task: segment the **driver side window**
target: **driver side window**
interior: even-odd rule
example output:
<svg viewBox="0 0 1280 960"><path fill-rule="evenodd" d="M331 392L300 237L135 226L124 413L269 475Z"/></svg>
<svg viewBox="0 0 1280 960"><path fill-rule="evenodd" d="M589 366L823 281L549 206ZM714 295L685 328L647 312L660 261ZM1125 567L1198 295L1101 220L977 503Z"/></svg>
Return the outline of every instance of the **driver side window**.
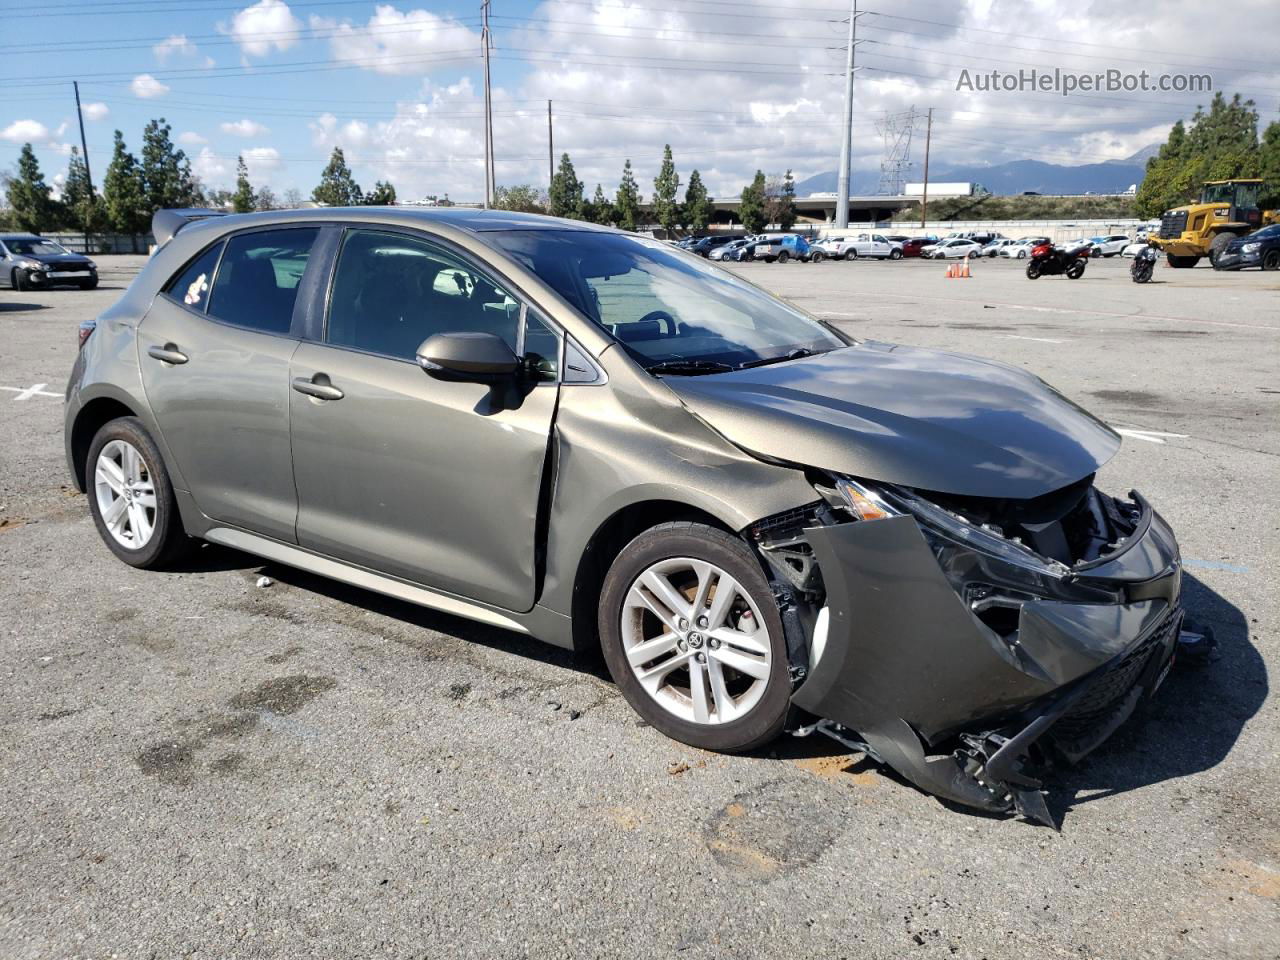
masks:
<svg viewBox="0 0 1280 960"><path fill-rule="evenodd" d="M515 351L519 344L520 305L515 298L481 273L437 244L411 236L357 228L346 233L331 291L325 342L398 359L414 361L419 344L434 334L449 332L480 332L498 335Z"/></svg>

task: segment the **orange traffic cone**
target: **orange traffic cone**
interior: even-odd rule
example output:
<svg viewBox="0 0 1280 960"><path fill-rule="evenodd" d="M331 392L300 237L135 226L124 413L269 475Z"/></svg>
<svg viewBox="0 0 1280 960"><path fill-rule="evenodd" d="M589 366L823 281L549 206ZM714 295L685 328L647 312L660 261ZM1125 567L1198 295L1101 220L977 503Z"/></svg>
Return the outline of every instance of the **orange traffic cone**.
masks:
<svg viewBox="0 0 1280 960"><path fill-rule="evenodd" d="M965 255L961 272L961 277L967 278L971 277L969 265L969 256Z"/></svg>
<svg viewBox="0 0 1280 960"><path fill-rule="evenodd" d="M948 264L945 271L945 278L954 278L954 273L953 266L952 264Z"/></svg>

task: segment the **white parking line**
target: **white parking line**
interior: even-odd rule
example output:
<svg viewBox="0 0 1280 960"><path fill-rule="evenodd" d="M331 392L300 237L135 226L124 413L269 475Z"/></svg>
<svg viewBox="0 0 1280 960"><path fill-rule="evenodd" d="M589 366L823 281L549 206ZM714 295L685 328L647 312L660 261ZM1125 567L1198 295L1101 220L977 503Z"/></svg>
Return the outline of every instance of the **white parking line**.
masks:
<svg viewBox="0 0 1280 960"><path fill-rule="evenodd" d="M1011 335L1005 334L1000 337L1008 339L1015 339L1032 341L1053 344L1062 344L1068 342L1067 340L1054 339L1016 335Z"/></svg>
<svg viewBox="0 0 1280 960"><path fill-rule="evenodd" d="M30 387L24 388L0 386L0 390L12 392L16 394L12 399L16 401L26 400L34 396L44 396L54 398L61 398L63 394L46 391L44 388L49 384L45 383L37 383Z"/></svg>
<svg viewBox="0 0 1280 960"><path fill-rule="evenodd" d="M1148 430L1142 430L1127 428L1113 427L1117 433L1123 436L1161 445L1166 442L1165 438L1187 438L1189 435Z"/></svg>

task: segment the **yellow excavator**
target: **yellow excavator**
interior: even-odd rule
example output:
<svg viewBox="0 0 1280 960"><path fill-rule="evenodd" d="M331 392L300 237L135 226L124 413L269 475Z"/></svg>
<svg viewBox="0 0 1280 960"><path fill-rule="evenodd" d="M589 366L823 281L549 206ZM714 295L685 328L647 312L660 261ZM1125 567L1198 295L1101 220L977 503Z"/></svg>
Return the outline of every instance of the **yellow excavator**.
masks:
<svg viewBox="0 0 1280 960"><path fill-rule="evenodd" d="M1232 239L1252 232L1267 224L1280 222L1280 210L1262 210L1260 201L1264 193L1264 181L1260 179L1235 179L1205 182L1198 202L1172 209L1163 214L1158 235L1150 237L1148 242L1165 252L1169 266L1177 268L1194 267L1202 257L1209 256L1211 263Z"/></svg>

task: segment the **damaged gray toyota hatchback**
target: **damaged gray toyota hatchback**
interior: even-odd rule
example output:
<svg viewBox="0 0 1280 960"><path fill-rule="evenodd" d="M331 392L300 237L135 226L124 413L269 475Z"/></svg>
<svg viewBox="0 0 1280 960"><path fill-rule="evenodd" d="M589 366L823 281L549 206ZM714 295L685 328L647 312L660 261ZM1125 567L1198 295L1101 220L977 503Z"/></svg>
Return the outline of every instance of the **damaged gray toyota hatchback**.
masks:
<svg viewBox="0 0 1280 960"><path fill-rule="evenodd" d="M66 397L66 457L106 545L125 562L144 569L169 564L196 538L576 649L599 648L617 685L641 717L669 737L710 750L747 751L786 731L820 730L859 748L927 791L969 806L1048 819L1037 771L1053 759L1073 761L1096 747L1157 687L1171 664L1181 625L1179 550L1169 526L1138 493L1113 498L1093 486L1094 473L1119 449L1117 434L1034 376L1001 362L853 339L716 266L656 241L579 223L496 212L356 208L221 217L161 211L155 222L160 248L118 303L85 327Z"/></svg>

